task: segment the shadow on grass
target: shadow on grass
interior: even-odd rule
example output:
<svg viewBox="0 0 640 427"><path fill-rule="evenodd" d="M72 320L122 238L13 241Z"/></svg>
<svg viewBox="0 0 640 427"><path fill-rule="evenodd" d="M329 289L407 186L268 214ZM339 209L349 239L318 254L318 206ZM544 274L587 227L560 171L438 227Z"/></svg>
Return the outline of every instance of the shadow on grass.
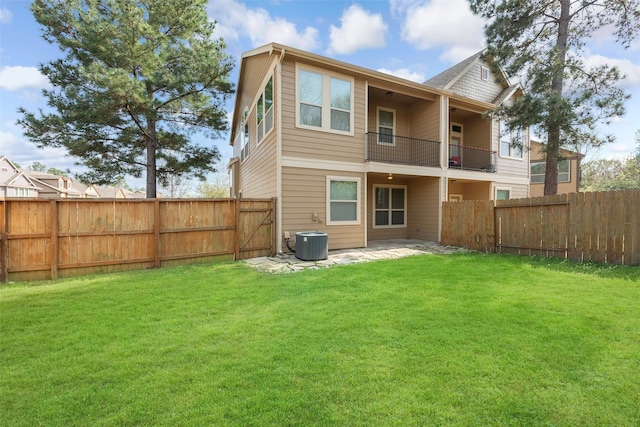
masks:
<svg viewBox="0 0 640 427"><path fill-rule="evenodd" d="M578 273L592 275L604 278L613 279L620 279L640 282L640 266L628 266L608 264L592 262L582 262L571 260L549 257L544 257L504 254L494 254L489 256L495 256L503 258L506 260L511 259L515 262L525 262L533 268L543 268L566 273Z"/></svg>

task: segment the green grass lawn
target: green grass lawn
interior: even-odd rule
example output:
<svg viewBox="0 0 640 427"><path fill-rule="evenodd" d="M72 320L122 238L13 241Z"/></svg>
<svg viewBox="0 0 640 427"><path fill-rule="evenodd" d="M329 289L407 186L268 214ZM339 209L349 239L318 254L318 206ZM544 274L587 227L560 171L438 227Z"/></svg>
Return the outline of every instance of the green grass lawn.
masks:
<svg viewBox="0 0 640 427"><path fill-rule="evenodd" d="M238 263L205 265L0 287L0 424L4 426L220 425L239 426L299 425L394 426L427 425L513 425L640 426L640 268L582 265L554 260L468 253L443 256L428 255L283 275L260 274Z"/></svg>

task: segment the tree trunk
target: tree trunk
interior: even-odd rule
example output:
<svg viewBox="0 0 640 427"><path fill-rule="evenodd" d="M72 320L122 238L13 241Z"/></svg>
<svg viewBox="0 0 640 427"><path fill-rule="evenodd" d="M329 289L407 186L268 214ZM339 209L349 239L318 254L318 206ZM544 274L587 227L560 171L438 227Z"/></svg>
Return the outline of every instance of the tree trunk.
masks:
<svg viewBox="0 0 640 427"><path fill-rule="evenodd" d="M566 59L568 36L568 32L570 20L570 0L560 0L561 8L560 17L558 23L558 35L555 50L555 69L551 84L551 90L553 98L549 107L550 121L548 130L544 195L553 195L557 194L557 164L560 156L561 136L561 132L560 124L562 121L561 115L563 114L563 99L562 95L564 79L564 71L566 63Z"/></svg>
<svg viewBox="0 0 640 427"><path fill-rule="evenodd" d="M146 199L152 199L156 198L156 154L157 144L156 123L154 118L147 116L147 131L148 137L146 147L147 154L146 171Z"/></svg>

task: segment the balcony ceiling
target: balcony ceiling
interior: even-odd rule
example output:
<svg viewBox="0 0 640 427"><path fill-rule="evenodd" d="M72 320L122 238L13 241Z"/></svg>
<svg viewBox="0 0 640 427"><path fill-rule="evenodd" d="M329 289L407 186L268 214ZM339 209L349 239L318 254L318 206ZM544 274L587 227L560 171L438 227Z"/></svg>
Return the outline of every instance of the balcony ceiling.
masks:
<svg viewBox="0 0 640 427"><path fill-rule="evenodd" d="M391 91L393 90L374 88L376 87L369 87L369 98L371 99L388 100L394 104L410 105L423 99L395 92Z"/></svg>

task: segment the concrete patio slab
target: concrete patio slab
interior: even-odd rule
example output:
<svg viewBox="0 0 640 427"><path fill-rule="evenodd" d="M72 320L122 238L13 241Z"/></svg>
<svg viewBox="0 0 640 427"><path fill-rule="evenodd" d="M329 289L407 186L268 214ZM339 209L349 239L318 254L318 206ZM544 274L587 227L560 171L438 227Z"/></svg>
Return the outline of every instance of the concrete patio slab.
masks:
<svg viewBox="0 0 640 427"><path fill-rule="evenodd" d="M448 254L458 252L465 252L466 250L458 247L444 246L436 242L431 242L409 239L395 239L397 240L370 241L367 248L347 249L329 251L327 260L309 261L304 261L297 258L292 253L282 253L272 257L263 257L250 259L243 261L249 266L257 270L273 274L292 273L309 269L316 270L333 266L398 258L429 253L434 254Z"/></svg>

